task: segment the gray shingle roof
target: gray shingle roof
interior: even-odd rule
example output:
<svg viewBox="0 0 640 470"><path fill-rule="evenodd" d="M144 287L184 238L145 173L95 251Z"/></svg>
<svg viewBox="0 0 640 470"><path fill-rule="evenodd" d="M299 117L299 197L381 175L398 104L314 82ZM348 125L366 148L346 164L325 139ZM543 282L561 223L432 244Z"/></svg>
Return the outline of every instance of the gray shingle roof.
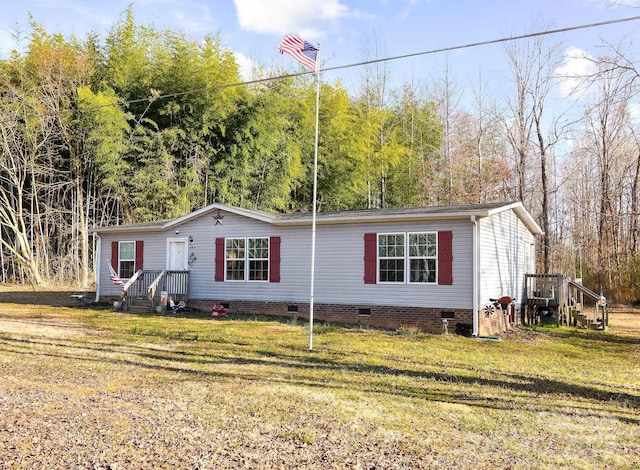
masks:
<svg viewBox="0 0 640 470"><path fill-rule="evenodd" d="M335 211L317 212L316 217L317 224L359 223L398 220L430 220L488 216L493 213L511 209L516 211L518 215L534 234L542 233L541 229L520 202L497 202L483 204L430 206L375 209L366 209L346 211ZM275 213L251 209L246 209L220 204L213 204L175 219L127 225L103 227L95 230L96 233L123 232L164 231L182 224L190 220L219 211L231 213L259 220L279 226L294 225L307 225L312 223L312 212Z"/></svg>

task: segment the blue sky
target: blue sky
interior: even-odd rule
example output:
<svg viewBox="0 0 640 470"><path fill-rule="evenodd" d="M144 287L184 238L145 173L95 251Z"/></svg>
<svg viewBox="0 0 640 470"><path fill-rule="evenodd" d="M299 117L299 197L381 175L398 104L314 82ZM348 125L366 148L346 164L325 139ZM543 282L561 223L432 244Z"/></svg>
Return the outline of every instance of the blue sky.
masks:
<svg viewBox="0 0 640 470"><path fill-rule="evenodd" d="M11 34L17 24L24 32L28 31L28 15L32 14L49 32L82 37L90 30L105 34L131 2L137 23L153 23L156 27L180 30L196 40L206 34L220 34L222 42L234 52L242 66L254 61L268 68L274 64L302 71L292 58L277 53L279 40L287 33L296 34L313 43L321 42L321 58L325 68L360 62L377 56L388 57L495 39L534 31L553 29L640 15L640 0L304 0L90 0L4 0L0 17L0 57L5 57L16 46ZM494 45L389 62L386 66L389 74L399 81L410 80L427 83L442 75L445 62L462 88L475 84L482 70L482 80L495 85L506 79L508 73L503 45ZM614 44L639 38L640 20L627 23L549 36L550 41L561 42L563 50L584 51L593 55L602 53L602 40ZM347 88L354 89L364 70L357 68L326 72L325 80L341 79ZM564 65L569 70L580 65L567 58ZM378 42L378 51L371 45Z"/></svg>

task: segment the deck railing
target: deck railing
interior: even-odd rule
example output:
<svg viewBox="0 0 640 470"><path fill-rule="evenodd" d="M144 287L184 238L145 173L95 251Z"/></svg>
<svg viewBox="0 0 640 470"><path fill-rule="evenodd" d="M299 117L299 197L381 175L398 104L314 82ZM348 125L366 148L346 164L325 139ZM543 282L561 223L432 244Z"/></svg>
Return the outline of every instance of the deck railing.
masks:
<svg viewBox="0 0 640 470"><path fill-rule="evenodd" d="M182 301L187 303L189 294L189 271L166 270L159 272L147 289L148 297L151 301L151 310L154 311L157 306L161 305L162 301L162 293L165 292L167 296L171 296L176 303Z"/></svg>
<svg viewBox="0 0 640 470"><path fill-rule="evenodd" d="M572 301L568 309L568 317L574 325L579 321L584 327L591 328L605 329L608 325L608 311L607 302L605 297L587 288L578 282L569 281L569 297ZM593 309L589 309L585 308L585 298L593 302Z"/></svg>
<svg viewBox="0 0 640 470"><path fill-rule="evenodd" d="M608 326L608 316L607 303L605 298L585 287L579 282L569 281L567 277L561 274L525 274L524 309L522 315L523 323L532 324L538 324L547 321L555 321L559 325L569 325L603 329ZM585 307L585 300L594 304L594 310L588 311Z"/></svg>
<svg viewBox="0 0 640 470"><path fill-rule="evenodd" d="M148 288L160 272L161 271L143 270L139 270L132 277L123 287L123 292L125 295L125 301L124 310L129 310L132 304L138 301L146 299L148 294Z"/></svg>
<svg viewBox="0 0 640 470"><path fill-rule="evenodd" d="M559 322L566 304L567 298L567 278L561 274L554 273L550 274L525 274L525 289L523 303L524 308L522 318L524 324L533 324L540 323L545 317L550 318L554 318Z"/></svg>

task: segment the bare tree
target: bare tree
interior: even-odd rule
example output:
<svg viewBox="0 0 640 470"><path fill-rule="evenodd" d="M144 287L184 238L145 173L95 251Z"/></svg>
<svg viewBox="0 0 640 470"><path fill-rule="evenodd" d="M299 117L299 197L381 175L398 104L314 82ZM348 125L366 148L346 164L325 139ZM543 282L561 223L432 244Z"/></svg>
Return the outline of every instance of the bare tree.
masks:
<svg viewBox="0 0 640 470"><path fill-rule="evenodd" d="M452 148L454 139L454 123L455 115L458 109L461 93L456 84L456 76L450 72L448 58L445 58L445 62L441 78L434 83L434 89L435 99L439 106L439 115L444 127L443 132L443 147L442 151L446 186L439 194L440 202L447 203L454 203L453 161L452 158L454 152Z"/></svg>
<svg viewBox="0 0 640 470"><path fill-rule="evenodd" d="M1 246L12 254L18 262L29 274L30 279L37 284L42 283L41 267L34 250L33 227L26 218L30 208L25 206L25 202L34 199L29 197L29 192L33 191L32 172L50 143L47 137L51 135L50 130L50 119L46 116L38 116L37 111L26 104L25 97L14 91L0 96L0 133L1 137L0 164L0 239ZM38 132L33 132L34 127L38 127ZM28 127L26 123L28 119L31 123Z"/></svg>
<svg viewBox="0 0 640 470"><path fill-rule="evenodd" d="M518 195L524 203L531 190L526 186L528 170L535 171L530 164L530 155L537 153L539 164L541 210L540 217L544 233L541 241L543 257L543 268L545 273L549 273L551 262L550 219L551 215L549 203L549 166L550 150L558 141L560 133L558 129L558 119L547 117L546 106L547 99L554 83L554 73L560 62L559 44L546 45L544 38L539 36L525 42L511 43L507 46L507 53L511 66L517 91L515 100L509 102L512 115L512 125L506 125L507 137L517 155L516 164L516 171L518 178ZM550 131L546 131L545 119L549 119ZM529 200L529 206L534 205Z"/></svg>

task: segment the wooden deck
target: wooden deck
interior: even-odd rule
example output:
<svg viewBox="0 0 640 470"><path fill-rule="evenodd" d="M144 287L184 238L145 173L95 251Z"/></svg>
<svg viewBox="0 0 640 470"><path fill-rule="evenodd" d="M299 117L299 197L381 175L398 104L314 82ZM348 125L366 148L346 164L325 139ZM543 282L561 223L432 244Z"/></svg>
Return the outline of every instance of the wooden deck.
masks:
<svg viewBox="0 0 640 470"><path fill-rule="evenodd" d="M605 329L608 324L608 316L607 303L605 298L585 287L579 282L569 280L564 274L525 274L525 294L523 303L522 322L526 324L548 324L569 325L590 328Z"/></svg>
<svg viewBox="0 0 640 470"><path fill-rule="evenodd" d="M158 306L166 306L168 296L171 296L176 303L182 301L187 303L189 298L189 271L151 270L139 270L123 287L123 291L126 292L126 300L123 307L125 311L149 312L153 313Z"/></svg>

